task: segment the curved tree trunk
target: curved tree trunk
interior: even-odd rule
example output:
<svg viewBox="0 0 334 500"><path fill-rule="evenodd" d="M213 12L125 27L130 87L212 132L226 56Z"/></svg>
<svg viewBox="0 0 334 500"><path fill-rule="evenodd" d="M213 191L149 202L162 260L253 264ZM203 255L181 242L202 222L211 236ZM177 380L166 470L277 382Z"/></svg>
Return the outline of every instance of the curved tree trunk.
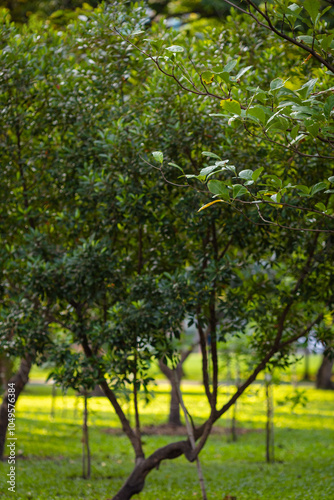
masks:
<svg viewBox="0 0 334 500"><path fill-rule="evenodd" d="M12 383L15 384L15 405L20 394L29 380L29 374L32 364L32 360L30 356L26 355L21 361L20 366L17 372L9 379L8 383ZM3 460L5 442L6 438L8 423L8 391L6 390L4 394L2 403L0 407L0 460Z"/></svg>
<svg viewBox="0 0 334 500"><path fill-rule="evenodd" d="M327 356L324 356L320 367L317 374L316 385L317 388L322 389L334 389L334 385L332 381L331 380L332 371L334 362L334 360L330 360Z"/></svg>
<svg viewBox="0 0 334 500"><path fill-rule="evenodd" d="M136 494L140 493L143 489L145 484L145 480L147 476L154 468L158 469L161 461L168 459L173 459L178 457L191 451L191 449L189 441L178 441L180 442L171 443L157 450L150 456L139 461L135 466L132 472L121 488L111 500L129 500Z"/></svg>

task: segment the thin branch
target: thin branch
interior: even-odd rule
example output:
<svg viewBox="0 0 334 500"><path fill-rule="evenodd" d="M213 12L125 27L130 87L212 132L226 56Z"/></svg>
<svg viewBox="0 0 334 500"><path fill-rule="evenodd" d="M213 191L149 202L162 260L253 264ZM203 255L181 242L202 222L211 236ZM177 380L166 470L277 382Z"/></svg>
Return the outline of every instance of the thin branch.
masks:
<svg viewBox="0 0 334 500"><path fill-rule="evenodd" d="M184 414L186 425L187 432L190 443L193 450L195 450L196 446L193 428L190 423L187 410L185 406L180 388L180 383L177 376L177 372L174 371L175 380L176 382L176 386L179 402L180 405ZM204 478L200 462L198 455L196 457L197 468L198 474L202 495L203 500L207 500L207 496L206 494L205 487Z"/></svg>
<svg viewBox="0 0 334 500"><path fill-rule="evenodd" d="M261 17L265 19L268 24L262 22L250 11L246 11L240 7L229 0L222 0L226 3L232 6L239 11L242 12L251 17L260 25L273 32L278 36L291 43L301 48L305 51L309 53L322 64L332 72L334 73L334 66L327 61L319 54L312 48L283 33L277 29L275 27L272 23L267 10L267 6L265 3L266 9L266 14L255 4L250 0L245 0L249 6L253 7L255 11L259 13Z"/></svg>
<svg viewBox="0 0 334 500"><path fill-rule="evenodd" d="M321 154L314 155L303 153L296 148L281 143L270 138L265 130L263 130L263 133L266 141L281 147L285 149L293 152L297 154L302 157L309 158L316 158L334 160L334 156L330 156L320 155ZM250 131L245 122L243 122L243 124L244 128L249 135L253 137L261 140L263 138L262 137Z"/></svg>
<svg viewBox="0 0 334 500"><path fill-rule="evenodd" d="M202 354L202 371L203 383L205 390L206 395L208 400L211 406L212 396L209 385L208 366L207 347L206 337L200 322L199 313L200 315L200 309L198 306L197 315L197 326L199 334L201 350Z"/></svg>

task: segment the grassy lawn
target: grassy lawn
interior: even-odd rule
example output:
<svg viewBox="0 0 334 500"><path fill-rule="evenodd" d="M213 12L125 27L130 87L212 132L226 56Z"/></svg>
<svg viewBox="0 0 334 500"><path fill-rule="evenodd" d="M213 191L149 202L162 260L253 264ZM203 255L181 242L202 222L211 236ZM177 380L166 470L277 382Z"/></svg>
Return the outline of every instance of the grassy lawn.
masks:
<svg viewBox="0 0 334 500"><path fill-rule="evenodd" d="M265 410L264 389L261 384L255 384L237 404L238 427L250 430L240 435L236 443L230 442L229 435L221 434L212 436L202 454L201 459L207 485L209 499L224 499L225 495L235 495L237 500L306 499L332 499L334 488L333 464L334 460L334 392L316 390L310 385L298 386L298 390L305 390L308 400L306 407L296 407L293 412L290 404L276 404L284 401L286 396L293 394L295 389L287 384L275 387L275 450L277 463L268 466L264 461L265 451ZM81 420L83 401L71 392L64 397L58 389L52 417L51 386L31 384L20 398L17 407L17 453L22 457L17 460L17 490L15 494L8 492L4 479L8 466L7 462L0 464L1 469L0 498L51 500L56 499L81 499L100 500L112 497L132 469L133 455L125 436L108 433L107 429L118 427L118 423L109 403L103 398L93 398L89 399L90 419L90 436L92 455L92 478L84 481L81 477ZM161 464L159 471L154 471L148 476L144 492L135 498L142 500L161 500L201 498L195 466L182 458ZM160 384L155 387L155 396L150 404L142 407L144 425L164 423L168 408L168 385ZM185 383L183 387L185 401L199 424L204 419L208 412L201 386ZM144 435L146 454L176 439L175 437ZM233 387L222 386L220 390L220 398L223 403ZM229 428L231 414L222 418L218 425ZM128 408L129 417L133 420L133 414Z"/></svg>

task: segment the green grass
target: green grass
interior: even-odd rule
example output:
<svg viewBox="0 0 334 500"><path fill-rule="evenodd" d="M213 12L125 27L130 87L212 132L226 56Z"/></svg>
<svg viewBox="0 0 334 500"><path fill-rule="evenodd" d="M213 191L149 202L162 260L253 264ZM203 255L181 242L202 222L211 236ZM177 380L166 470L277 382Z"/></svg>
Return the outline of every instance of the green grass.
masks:
<svg viewBox="0 0 334 500"><path fill-rule="evenodd" d="M209 499L222 499L228 494L236 496L238 500L332 499L334 488L333 466L334 456L334 391L318 391L309 385L298 387L305 390L309 400L306 408L298 407L292 412L290 405L275 406L275 434L277 463L268 466L264 461L264 443L265 409L264 390L262 384L256 384L238 402L238 426L251 430L240 436L236 443L231 443L227 435L215 435L210 438L201 456ZM92 478L84 481L81 477L81 420L83 401L72 392L65 396L58 390L55 402L55 415L51 417L51 385L30 385L17 403L17 453L22 456L17 461L17 491L13 497L19 499L54 500L86 499L99 500L111 498L132 469L133 455L126 437L104 432L111 427L119 427L116 416L106 398L93 398L89 399L90 419L90 438L92 453ZM147 478L145 490L134 498L138 500L188 500L201 497L195 467L183 458L161 464L159 471L154 470ZM167 384L159 384L155 389L155 397L149 405L142 407L142 423L146 425L163 423L166 418L169 397ZM184 400L198 423L202 422L208 413L201 385L183 384ZM168 436L144 436L146 454L176 439ZM5 461L1 466L0 498L12 498L3 479L8 471L8 465ZM275 402L280 401L295 390L286 384L274 388ZM233 388L223 385L220 389L220 402L224 402ZM231 414L220 419L219 426L229 427ZM133 420L131 410L128 417Z"/></svg>

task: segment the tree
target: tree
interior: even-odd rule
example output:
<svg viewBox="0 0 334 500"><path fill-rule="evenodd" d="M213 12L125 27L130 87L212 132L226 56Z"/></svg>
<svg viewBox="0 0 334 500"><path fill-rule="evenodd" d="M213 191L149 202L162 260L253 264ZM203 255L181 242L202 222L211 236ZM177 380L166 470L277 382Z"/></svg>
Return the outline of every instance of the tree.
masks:
<svg viewBox="0 0 334 500"><path fill-rule="evenodd" d="M203 113L203 105L193 106L196 95L183 97L170 87L180 105L165 100L167 80L162 80L153 98L150 90L158 77L149 73L147 62L126 42L112 36L112 25L120 26L124 37L134 33L128 18L137 20L137 32L148 20L140 7L129 14L116 5L99 12L93 12L62 34L51 32L57 41L58 62L46 102L46 114L52 125L52 135L47 137L50 167L45 173L41 159L34 164L37 173L45 175L30 187L36 199L36 227L32 230L25 223L19 245L8 258L8 264L15 272L15 285L24 290L26 314L16 307L18 300L3 303L3 317L0 327L2 345L8 344L14 317L16 335L10 339L13 353L24 352L28 339L33 347L42 344L41 356L47 356L55 362L54 378L65 387L88 390L98 383L113 407L134 451L135 461L134 470L114 499L128 499L143 489L147 475L164 460L183 455L191 462L197 460L214 424L235 402L268 365L284 366L287 362L290 345L313 330L324 340L331 338L333 332L321 319L332 307L331 239L324 232L290 233L275 226L254 228L251 222L229 205L224 208L224 226L221 222L221 209L217 206L197 216L195 210L208 194L166 183L160 173L175 181L176 168L161 169L162 159L174 159L183 166L190 161L195 176L204 168L211 168L204 163L213 153L200 154L206 144L227 137L232 156L240 147L241 139L223 130L209 141L211 128L205 129L206 120L199 120L197 113ZM147 390L149 382L148 367L152 360L165 359L170 369L177 365L175 341L180 335L185 317L195 323L200 335L203 382L208 404L208 418L204 424L189 431L195 439L177 441L159 449L146 457L142 440L138 397L139 389ZM242 334L250 324L253 332L254 365L233 395L222 405L218 405L219 345L228 333ZM155 154L157 171L149 171L143 154L156 149L160 134L168 127L176 130L172 137L165 135L163 153ZM118 391L125 387L131 389L135 418L133 427L127 418ZM244 141L240 155L240 164L257 159L257 151L248 149L250 142ZM44 212L36 195L39 187L50 196L50 206ZM203 143L198 142L193 151L192 126L202 133ZM33 158L44 135L41 129L28 156ZM14 50L18 33L13 31L5 43ZM274 157L270 149L263 154L263 160L268 166ZM184 109L196 107L196 116L188 118ZM170 115L166 126L164 108ZM184 211L192 217L185 223ZM209 347L206 336L208 330L211 338ZM34 169L26 167L33 179ZM47 212L41 221L37 215ZM246 22L238 15L237 22Z"/></svg>
<svg viewBox="0 0 334 500"><path fill-rule="evenodd" d="M4 174L1 183L1 231L3 236L1 250L1 353L11 359L18 356L22 359L18 370L8 381L15 384L15 398L16 402L27 381L32 364L42 352L48 340L45 336L45 323L35 315L39 309L38 299L26 295L20 283L26 271L28 257L23 250L25 237L32 235L39 225L48 231L47 221L48 211L54 209L54 197L49 188L49 182L55 171L51 169L53 159L49 151L52 146L55 115L51 115L49 104L55 93L58 67L62 58L57 51L57 37L48 32L37 34L27 31L21 35L10 23L6 14L1 27L1 63L3 70L0 81L2 114L1 121L2 170ZM0 456L2 459L8 420L8 394L6 388L0 411ZM40 196L44 205L40 205ZM16 44L12 43L16 36Z"/></svg>
<svg viewBox="0 0 334 500"><path fill-rule="evenodd" d="M263 87L264 79L260 68L252 71L252 82L247 81L247 75L253 66L246 66L232 76L233 71L238 62L238 58L232 58L224 65L220 64L216 47L223 42L219 38L212 45L203 64L199 42L188 48L174 44L168 47L164 38L157 43L154 39L150 48L141 49L162 73L170 77L183 90L199 96L217 100L228 118L228 125L239 131L244 130L260 148L266 143L270 144L275 155L289 152L289 163L299 158L317 161L334 159L329 152L332 148L331 114L334 103L330 81L334 69L331 63L332 51L332 35L325 21L320 20L330 7L321 11L318 5L310 2L300 5L277 1L272 9L265 5L265 11L248 0L249 12L237 8L255 20L258 26L271 32L289 42L289 51L296 47L309 54L306 63L313 57L317 66L323 65L314 69L314 78L304 77L305 69L301 67L291 73L297 84L292 84L280 77L271 80L268 90ZM274 225L292 230L333 232L333 196L323 196L315 206L303 203L305 199L322 193L330 195L334 192L330 185L334 182L331 167L327 172L328 179L315 177L316 183L310 186L304 184L304 179L282 162L281 168L266 172L261 165L256 171L246 169L236 173L235 166L229 166L228 160L209 154L217 160L208 170L202 170L197 176L186 174L187 179L195 177L204 184L217 200L206 206L219 202L228 203L236 210L244 210L245 217L250 216L255 224ZM300 216L300 221L305 225L295 224L288 227L284 221L285 211L280 208L313 214L312 219ZM225 180L208 179L222 172ZM214 114L224 120L224 113ZM123 38L125 34L115 29ZM304 24L297 25L301 18Z"/></svg>
<svg viewBox="0 0 334 500"><path fill-rule="evenodd" d="M51 2L43 0L37 2L33 0L2 0L0 3L0 7L8 9L11 19L16 23L26 23L35 18L40 20L44 20L49 17L49 22L59 26L70 22L79 15L83 15L85 11L90 10L98 5L101 1L93 0L86 2L82 0L56 0Z"/></svg>

